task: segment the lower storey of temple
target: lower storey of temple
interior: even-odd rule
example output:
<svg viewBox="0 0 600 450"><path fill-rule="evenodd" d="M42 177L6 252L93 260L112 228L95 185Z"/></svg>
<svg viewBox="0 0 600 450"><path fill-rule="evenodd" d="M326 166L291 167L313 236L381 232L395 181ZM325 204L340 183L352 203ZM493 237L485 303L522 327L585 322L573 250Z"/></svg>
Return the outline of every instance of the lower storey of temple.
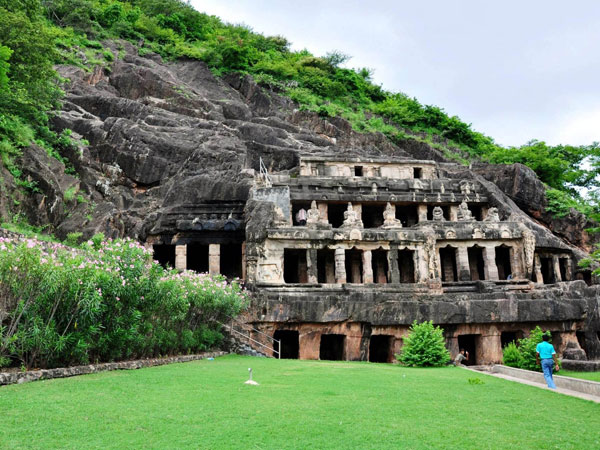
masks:
<svg viewBox="0 0 600 450"><path fill-rule="evenodd" d="M409 333L409 325L372 325L368 323L346 321L333 323L255 323L254 326L262 332L281 342L281 358L320 360L340 360L382 362L393 362L401 351L404 337ZM511 342L527 336L536 325L552 332L552 342L560 355L569 343L578 347L584 347L582 325L580 321L483 324L441 324L448 349L453 359L462 347L470 354L468 365L502 363L502 349ZM254 338L261 339L261 335L257 333ZM273 356L278 357L274 351Z"/></svg>

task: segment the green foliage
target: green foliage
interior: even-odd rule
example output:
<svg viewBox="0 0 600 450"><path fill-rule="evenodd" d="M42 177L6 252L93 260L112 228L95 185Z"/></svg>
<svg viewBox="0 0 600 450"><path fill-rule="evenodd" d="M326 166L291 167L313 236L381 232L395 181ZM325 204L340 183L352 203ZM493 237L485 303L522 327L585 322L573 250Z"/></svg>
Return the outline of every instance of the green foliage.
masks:
<svg viewBox="0 0 600 450"><path fill-rule="evenodd" d="M482 385L486 383L479 378L477 377L473 378L470 378L467 380L469 385Z"/></svg>
<svg viewBox="0 0 600 450"><path fill-rule="evenodd" d="M433 325L432 321L426 321L420 324L415 321L412 325L407 336L403 337L404 344L401 353L397 358L403 364L409 366L417 366L421 367L428 366L442 366L446 364L450 361L450 355L445 346L445 342L442 328Z"/></svg>
<svg viewBox="0 0 600 450"><path fill-rule="evenodd" d="M45 245L34 239L0 240L0 292L9 313L0 326L0 356L30 367L47 367L161 355L203 350L217 343L220 338L218 322L239 312L246 301L238 283L228 284L223 277L185 272L167 271L151 260L151 252L132 240L116 240L102 243L100 234L80 246L79 250L59 244ZM68 237L69 244L76 245L81 233L72 233Z"/></svg>
<svg viewBox="0 0 600 450"><path fill-rule="evenodd" d="M542 337L545 335L551 337L550 331L543 331L538 325L537 327L531 331L529 337L518 340L519 346L515 345L515 343L511 343L503 349L504 354L503 359L504 364L513 367L517 367L523 369L541 372L542 371L541 367L536 364L536 345L543 341Z"/></svg>
<svg viewBox="0 0 600 450"><path fill-rule="evenodd" d="M471 129L471 125L435 106L425 105L403 93L388 92L372 82L372 72L365 68L351 69L342 67L350 58L337 50L318 58L306 50L291 51L289 42L281 36L264 36L245 26L227 24L215 17L200 13L184 0L0 0L0 116L19 119L33 130L36 138L55 157L62 161L60 139L46 128L47 113L55 107L60 94L52 66L57 62L76 65L90 71L90 65L109 66L115 55L101 44L106 39L125 39L137 45L140 56L153 51L168 59L187 58L203 60L216 75L234 72L252 75L257 81L289 96L303 109L316 112L322 117L344 117L358 132L381 132L397 144L408 138L422 140L442 151L446 157L464 164L479 159L502 164L522 163L530 167L551 190L548 195L550 210L560 216L573 207L591 217L600 213L596 197L582 199L581 188L600 191L600 181L596 176L600 163L600 149L596 143L586 146L549 146L539 141L532 141L520 147L506 148L497 145L491 138ZM14 141L0 132L0 139L9 141L2 153L13 153L25 144Z"/></svg>
<svg viewBox="0 0 600 450"><path fill-rule="evenodd" d="M503 364L507 366L520 368L522 364L522 357L518 347L517 347L515 342L511 342L503 348Z"/></svg>
<svg viewBox="0 0 600 450"><path fill-rule="evenodd" d="M81 232L70 232L72 233L68 233L66 238L64 242L66 246L67 245L73 247L77 247L82 239L83 233Z"/></svg>

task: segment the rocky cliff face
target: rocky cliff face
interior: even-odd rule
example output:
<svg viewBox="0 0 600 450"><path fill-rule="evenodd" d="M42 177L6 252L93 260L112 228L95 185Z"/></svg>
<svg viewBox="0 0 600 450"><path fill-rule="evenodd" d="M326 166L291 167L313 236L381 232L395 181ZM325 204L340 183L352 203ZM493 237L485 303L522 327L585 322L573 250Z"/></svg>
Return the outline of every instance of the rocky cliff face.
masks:
<svg viewBox="0 0 600 450"><path fill-rule="evenodd" d="M9 182L0 193L0 212L6 216L12 202L23 203L30 221L41 225L50 224L57 235L63 237L74 230L89 235L102 230L107 236L129 236L143 240L149 235L167 231L181 213L200 204L245 202L253 175L261 157L271 171L289 172L296 170L299 155L324 153L357 156L433 159L442 163L441 169L450 178L478 178L488 186L492 200L505 217L515 214L527 221L541 239L559 247L567 245L547 230L547 226L575 246L589 250L590 238L582 231L586 225L578 218L555 222L544 211L544 189L529 169L517 165L504 167L477 166L472 170L447 163L440 152L420 142L409 140L398 147L381 134L362 134L354 132L348 122L340 118L324 119L312 113L297 110L295 104L268 87L257 85L251 78L232 75L217 79L201 61L164 62L158 55L137 56L137 49L125 44L124 58L116 60L109 72L97 68L92 73L70 66L58 67L60 74L68 80L63 108L51 124L58 130L72 129L75 137L89 141L80 151L73 150L66 156L77 171L77 177L65 174L63 165L47 156L44 150L33 146L24 151L25 176L38 183L39 193L29 197L11 197ZM529 220L523 211L536 219L537 223Z"/></svg>

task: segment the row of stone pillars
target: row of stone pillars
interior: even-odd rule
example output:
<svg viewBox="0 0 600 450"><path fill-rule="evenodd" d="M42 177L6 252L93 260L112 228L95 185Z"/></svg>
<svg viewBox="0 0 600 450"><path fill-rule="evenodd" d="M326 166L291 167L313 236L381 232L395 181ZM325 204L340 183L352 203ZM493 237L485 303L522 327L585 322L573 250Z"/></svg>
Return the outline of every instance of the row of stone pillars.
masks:
<svg viewBox="0 0 600 450"><path fill-rule="evenodd" d="M372 259L372 250L357 250L356 253L350 255L349 265L352 273L348 275L346 266L347 260L346 248L336 248L334 251L334 259L333 272L331 266L326 265L325 272L326 279L330 280L334 279L336 284L345 284L350 278L354 282L359 279L363 284L367 284L377 282L384 283L388 280L384 273L383 264L377 264L376 267L378 278L374 279ZM317 265L318 249L308 249L306 255L307 283L318 283L318 269ZM401 283L399 264L398 266L398 249L393 248L387 251L387 263L389 268L388 272L390 276L389 283ZM414 272L409 278L414 282ZM414 261L412 261L411 270L414 271ZM410 251L412 259L414 257L414 251Z"/></svg>
<svg viewBox="0 0 600 450"><path fill-rule="evenodd" d="M538 283L543 283L547 284L556 282L569 281L573 279L573 269L570 257L564 256L562 257L556 254L547 256L541 256L536 253L534 260L534 270L535 278ZM549 266L547 271L544 274L542 260L543 258Z"/></svg>
<svg viewBox="0 0 600 450"><path fill-rule="evenodd" d="M208 244L208 274L217 274L221 273L221 244ZM188 245L175 245L175 268L179 270L187 270L187 259ZM246 247L245 242L241 244L241 260L242 262L241 267L242 271L241 278L246 279L245 249Z"/></svg>
<svg viewBox="0 0 600 450"><path fill-rule="evenodd" d="M449 246L440 248L439 253L441 266L440 268L443 281L467 281L483 279L497 281L495 280L506 279L510 274L513 279L520 279L524 277L521 268L522 264L518 253L514 247L502 246L464 246L456 247ZM448 259L448 253L444 252L444 249L455 250L457 280L449 274L452 269L448 266L452 263ZM508 254L506 259L503 255L498 256L498 249L504 249ZM478 266L481 262L483 266L483 277L480 276ZM477 261L478 256L477 251L481 252L482 261ZM472 249L472 258L469 257L469 249ZM501 265L499 269L498 262L500 258Z"/></svg>

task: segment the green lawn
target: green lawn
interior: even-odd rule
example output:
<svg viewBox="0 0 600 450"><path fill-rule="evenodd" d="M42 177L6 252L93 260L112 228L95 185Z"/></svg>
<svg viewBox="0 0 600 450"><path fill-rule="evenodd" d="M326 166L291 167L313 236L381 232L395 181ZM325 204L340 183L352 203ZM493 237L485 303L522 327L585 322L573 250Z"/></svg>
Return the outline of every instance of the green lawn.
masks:
<svg viewBox="0 0 600 450"><path fill-rule="evenodd" d="M590 402L452 367L433 369L411 369L387 364L305 361L285 361L234 356L227 356L211 361L201 361L132 371L110 372L71 378L0 387L0 448L13 448L242 448L353 448L464 448L481 449L600 448L600 405ZM260 386L244 385L250 365ZM469 384L469 378L480 378L485 384Z"/></svg>
<svg viewBox="0 0 600 450"><path fill-rule="evenodd" d="M576 378L584 379L597 382L600 382L600 372L581 372L562 370L557 373L558 375Z"/></svg>

